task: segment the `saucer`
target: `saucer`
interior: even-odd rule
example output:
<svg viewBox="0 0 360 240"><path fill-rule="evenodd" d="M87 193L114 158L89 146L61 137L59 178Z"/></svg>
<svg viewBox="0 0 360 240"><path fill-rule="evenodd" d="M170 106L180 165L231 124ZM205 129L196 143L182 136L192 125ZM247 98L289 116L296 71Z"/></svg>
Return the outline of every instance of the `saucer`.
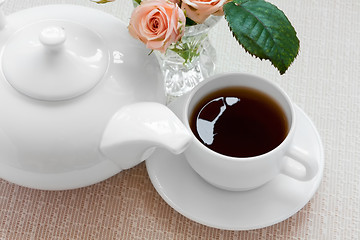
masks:
<svg viewBox="0 0 360 240"><path fill-rule="evenodd" d="M210 227L229 230L248 230L266 227L282 221L292 216L305 206L309 200L313 197L320 184L322 177L324 165L324 158L323 149L320 137L313 123L309 118L299 107L295 106L295 113L298 119L298 126L294 140L296 144L306 150L318 161L319 169L318 173L312 180L305 182L298 181L287 176L280 174L271 181L261 187L247 191L239 191L235 192L223 190L215 187L211 185L204 180L192 169L183 155L175 155L163 149L157 149L153 155L146 161L146 165L148 173L154 187L164 200L173 208L181 214L194 221Z"/></svg>

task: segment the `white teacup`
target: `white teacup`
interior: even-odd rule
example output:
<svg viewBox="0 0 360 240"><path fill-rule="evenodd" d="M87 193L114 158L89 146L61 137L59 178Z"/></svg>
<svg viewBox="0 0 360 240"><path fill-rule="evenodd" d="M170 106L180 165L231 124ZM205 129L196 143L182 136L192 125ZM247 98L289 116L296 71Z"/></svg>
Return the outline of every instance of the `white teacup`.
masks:
<svg viewBox="0 0 360 240"><path fill-rule="evenodd" d="M270 181L279 174L284 174L292 178L302 181L306 181L311 179L316 175L318 168L316 161L312 159L305 149L301 149L293 143L294 134L297 124L293 103L285 92L275 84L266 80L252 75L236 73L231 73L214 76L201 83L189 94L182 97L181 101L182 105L178 107L176 113L187 129L192 133L189 123L190 118L194 108L200 100L210 93L223 88L234 86L238 86L252 88L262 92L273 98L281 107L286 116L288 123L288 133L284 140L276 147L268 152L261 155L249 157L232 157L221 154L210 149L198 140L194 135L189 146L184 152L187 160L193 169L204 179L211 184L215 186L223 189L236 191L256 188ZM299 168L297 164L293 165L293 160L301 164L305 168Z"/></svg>

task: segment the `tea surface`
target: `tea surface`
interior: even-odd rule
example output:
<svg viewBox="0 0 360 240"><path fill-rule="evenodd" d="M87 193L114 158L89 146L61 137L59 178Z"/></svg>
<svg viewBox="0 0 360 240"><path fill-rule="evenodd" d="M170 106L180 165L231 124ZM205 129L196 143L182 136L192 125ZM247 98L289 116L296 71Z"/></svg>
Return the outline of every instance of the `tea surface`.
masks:
<svg viewBox="0 0 360 240"><path fill-rule="evenodd" d="M190 127L197 138L206 146L214 151L224 155L235 157L250 157L260 155L270 151L278 146L286 137L288 130L288 125L286 117L283 111L277 102L269 96L255 89L240 87L229 87L213 92L202 99L195 107L190 118Z"/></svg>

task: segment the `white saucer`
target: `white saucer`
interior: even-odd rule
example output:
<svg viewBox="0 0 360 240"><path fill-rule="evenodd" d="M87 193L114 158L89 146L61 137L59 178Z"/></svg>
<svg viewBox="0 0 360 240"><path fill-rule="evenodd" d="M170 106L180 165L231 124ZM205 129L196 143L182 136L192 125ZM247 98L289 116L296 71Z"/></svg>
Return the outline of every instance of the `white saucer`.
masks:
<svg viewBox="0 0 360 240"><path fill-rule="evenodd" d="M298 181L283 175L278 176L270 182L259 188L250 191L236 192L227 191L219 189L205 182L189 165L183 155L173 155L165 150L159 149L146 161L147 170L153 185L157 191L166 202L177 211L186 217L204 225L221 229L234 230L248 230L266 227L275 224L288 218L298 212L312 197L318 188L320 184L322 177L324 165L324 157L322 144L318 133L312 122L308 117L299 107L295 106L295 111L297 115L299 125L294 140L299 147L302 147L310 152L318 162L319 166L318 174L310 181L306 182Z"/></svg>

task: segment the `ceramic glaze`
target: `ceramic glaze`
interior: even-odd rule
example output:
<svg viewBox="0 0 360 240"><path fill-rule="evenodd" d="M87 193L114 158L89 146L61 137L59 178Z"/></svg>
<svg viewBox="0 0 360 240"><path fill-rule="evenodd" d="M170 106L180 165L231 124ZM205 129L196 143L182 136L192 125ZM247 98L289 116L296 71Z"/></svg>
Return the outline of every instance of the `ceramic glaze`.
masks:
<svg viewBox="0 0 360 240"><path fill-rule="evenodd" d="M101 81L109 65L109 50L101 36L94 31L89 29L83 25L65 20L45 20L28 25L21 29L11 36L4 47L2 67L6 80L17 90L26 95L39 100L52 101L67 100L81 95L89 91L97 84Z"/></svg>
<svg viewBox="0 0 360 240"><path fill-rule="evenodd" d="M183 153L189 164L205 181L221 189L232 191L245 191L260 187L273 179L280 174L284 174L299 181L308 181L312 179L318 171L318 164L308 152L308 151L293 144L294 135L297 127L297 122L292 101L282 89L271 81L250 74L232 73L226 73L212 76L198 85L190 93L179 98L176 107L171 108L181 120L189 131L191 131L189 122L194 109L203 98L211 93L220 89L232 87L239 87L250 88L265 93L279 104L289 125L289 130L287 135L283 141L272 150L260 155L248 157L234 157L225 155L214 151L207 147L195 137L187 149ZM260 109L254 108L255 112Z"/></svg>
<svg viewBox="0 0 360 240"><path fill-rule="evenodd" d="M115 123L110 121L124 106L139 102L154 102L152 106L153 112L144 112L144 121L153 128L157 124L146 120L149 114L155 114L158 108L163 119L153 119L161 122L172 121L173 115L169 109L159 107L165 100L164 85L157 61L142 44L132 39L125 25L114 17L97 10L71 5L50 5L20 11L7 17L0 22L4 27L0 32L1 59L0 92L0 177L12 182L32 188L56 190L83 187L106 179L126 168L136 165L143 159L136 156L148 153L152 147L157 146L156 142L147 142L143 149L133 148L133 152L120 152L115 156L106 154L112 147L102 143L102 139L108 137L113 133L103 134L109 124L116 129ZM175 139L178 135L169 128L169 133ZM113 130L122 136L128 134ZM178 146L184 145L188 139L183 139L183 143ZM100 149L104 144L107 151ZM122 123L117 121L121 128ZM127 162L121 165L122 160Z"/></svg>

